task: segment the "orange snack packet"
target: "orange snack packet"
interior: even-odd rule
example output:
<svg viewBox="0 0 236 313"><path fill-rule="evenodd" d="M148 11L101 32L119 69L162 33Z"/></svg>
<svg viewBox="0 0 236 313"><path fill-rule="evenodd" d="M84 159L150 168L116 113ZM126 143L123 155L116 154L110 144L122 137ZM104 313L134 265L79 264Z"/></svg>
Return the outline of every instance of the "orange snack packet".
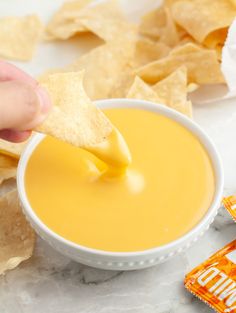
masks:
<svg viewBox="0 0 236 313"><path fill-rule="evenodd" d="M225 247L210 257L210 258L187 274L185 278L185 286L189 291L207 304L217 312L228 313L226 312L236 313L236 239L234 241L225 246Z"/></svg>
<svg viewBox="0 0 236 313"><path fill-rule="evenodd" d="M232 195L234 196L225 197L222 201L225 208L230 214L235 221L236 223L236 195Z"/></svg>

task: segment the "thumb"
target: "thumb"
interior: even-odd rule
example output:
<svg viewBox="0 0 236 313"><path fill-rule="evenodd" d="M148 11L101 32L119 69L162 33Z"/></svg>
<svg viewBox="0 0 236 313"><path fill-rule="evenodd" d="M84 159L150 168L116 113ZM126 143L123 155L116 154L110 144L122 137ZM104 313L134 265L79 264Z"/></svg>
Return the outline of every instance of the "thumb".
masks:
<svg viewBox="0 0 236 313"><path fill-rule="evenodd" d="M45 92L39 87L34 87L30 85L20 81L16 81L6 81L0 82L0 129L11 129L19 131L23 131L32 129L42 122L45 118L48 111L50 105L48 105L49 101Z"/></svg>

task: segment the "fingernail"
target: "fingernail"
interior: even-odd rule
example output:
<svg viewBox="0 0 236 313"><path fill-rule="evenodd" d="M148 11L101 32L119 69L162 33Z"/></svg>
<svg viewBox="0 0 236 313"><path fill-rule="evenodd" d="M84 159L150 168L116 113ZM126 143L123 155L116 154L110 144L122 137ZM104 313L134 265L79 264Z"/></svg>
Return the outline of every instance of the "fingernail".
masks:
<svg viewBox="0 0 236 313"><path fill-rule="evenodd" d="M35 90L39 98L41 106L41 113L43 114L48 113L48 112L50 109L52 105L51 102L50 98L47 92L42 87L38 86L37 86L36 90Z"/></svg>

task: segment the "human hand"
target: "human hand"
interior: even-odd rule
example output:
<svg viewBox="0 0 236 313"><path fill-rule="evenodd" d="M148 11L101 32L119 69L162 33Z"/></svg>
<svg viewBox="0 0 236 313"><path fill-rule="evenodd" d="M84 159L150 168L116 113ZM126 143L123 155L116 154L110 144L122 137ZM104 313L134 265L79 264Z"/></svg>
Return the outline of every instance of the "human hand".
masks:
<svg viewBox="0 0 236 313"><path fill-rule="evenodd" d="M50 100L46 92L38 84L34 79L19 69L12 65L3 61L0 61L0 138L14 142L20 142L25 140L31 135L31 130L41 123L46 117L51 105Z"/></svg>

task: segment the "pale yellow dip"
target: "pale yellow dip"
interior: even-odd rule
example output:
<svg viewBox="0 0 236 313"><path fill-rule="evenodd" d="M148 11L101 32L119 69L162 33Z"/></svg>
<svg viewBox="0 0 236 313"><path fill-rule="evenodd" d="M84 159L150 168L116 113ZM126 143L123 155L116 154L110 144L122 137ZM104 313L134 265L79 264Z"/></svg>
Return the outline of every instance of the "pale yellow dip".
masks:
<svg viewBox="0 0 236 313"><path fill-rule="evenodd" d="M163 116L145 110L129 109L105 109L107 115L124 136L132 155L132 162L125 175L115 179L109 179L101 174L106 172L107 166L90 153L47 136L36 148L29 160L26 171L25 180L26 192L31 206L42 222L58 234L71 241L87 247L116 252L138 251L148 249L168 243L182 236L194 227L203 217L212 202L215 187L214 174L210 158L202 145L196 137L181 125Z"/></svg>

